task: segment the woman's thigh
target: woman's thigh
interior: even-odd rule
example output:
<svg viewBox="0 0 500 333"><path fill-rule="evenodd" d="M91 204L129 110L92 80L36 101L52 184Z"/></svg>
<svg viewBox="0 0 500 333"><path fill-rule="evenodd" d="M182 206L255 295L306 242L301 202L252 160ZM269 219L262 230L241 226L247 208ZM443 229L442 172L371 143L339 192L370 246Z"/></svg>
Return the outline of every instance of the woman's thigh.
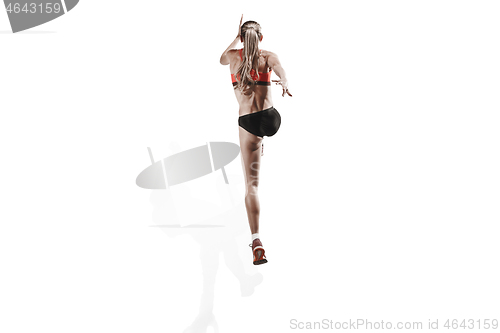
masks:
<svg viewBox="0 0 500 333"><path fill-rule="evenodd" d="M248 132L241 127L239 127L240 147L243 164L244 175L247 188L250 186L258 186L259 178L260 165L261 153L261 147L263 138L254 135Z"/></svg>

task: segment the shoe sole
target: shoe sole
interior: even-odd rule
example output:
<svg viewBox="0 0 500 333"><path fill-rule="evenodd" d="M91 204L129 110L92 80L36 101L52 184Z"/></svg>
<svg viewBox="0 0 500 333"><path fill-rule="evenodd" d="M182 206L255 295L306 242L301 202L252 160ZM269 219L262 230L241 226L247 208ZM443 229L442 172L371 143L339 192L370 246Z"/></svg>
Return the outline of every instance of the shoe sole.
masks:
<svg viewBox="0 0 500 333"><path fill-rule="evenodd" d="M263 258L265 253L265 251L262 247L261 249L258 249L254 250L254 257L257 258L261 258L258 260L254 260L253 263L254 265L258 265L263 264L268 262L267 259ZM256 254L257 252L257 256Z"/></svg>
<svg viewBox="0 0 500 333"><path fill-rule="evenodd" d="M263 260L254 261L253 263L254 265L258 265L263 264L268 262L267 259L261 259Z"/></svg>

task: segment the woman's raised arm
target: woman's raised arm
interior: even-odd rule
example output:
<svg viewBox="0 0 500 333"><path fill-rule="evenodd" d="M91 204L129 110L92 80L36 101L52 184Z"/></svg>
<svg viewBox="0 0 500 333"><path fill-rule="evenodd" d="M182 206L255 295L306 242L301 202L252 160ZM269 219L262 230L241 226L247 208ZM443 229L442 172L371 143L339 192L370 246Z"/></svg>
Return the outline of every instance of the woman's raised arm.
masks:
<svg viewBox="0 0 500 333"><path fill-rule="evenodd" d="M221 64L223 65L227 65L230 63L229 59L230 59L228 54L231 50L235 48L235 47L238 43L239 39L239 35L229 46L223 53L221 56L220 61Z"/></svg>
<svg viewBox="0 0 500 333"><path fill-rule="evenodd" d="M227 65L230 63L228 54L231 50L235 48L235 47L238 43L239 40L240 42L241 27L243 16L243 14L241 17L237 35L235 39L222 54L220 59L220 63L223 65Z"/></svg>

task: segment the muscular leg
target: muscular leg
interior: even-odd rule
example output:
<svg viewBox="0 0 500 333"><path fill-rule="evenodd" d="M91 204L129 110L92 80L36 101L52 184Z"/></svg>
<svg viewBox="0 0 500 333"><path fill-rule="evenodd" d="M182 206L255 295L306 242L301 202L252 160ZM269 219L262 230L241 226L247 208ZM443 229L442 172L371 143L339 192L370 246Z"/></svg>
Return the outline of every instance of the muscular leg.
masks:
<svg viewBox="0 0 500 333"><path fill-rule="evenodd" d="M241 155L244 174L246 187L245 202L250 228L252 234L259 232L259 222L260 206L258 196L259 175L260 167L260 163L262 138L251 134L241 127L239 127L239 132Z"/></svg>

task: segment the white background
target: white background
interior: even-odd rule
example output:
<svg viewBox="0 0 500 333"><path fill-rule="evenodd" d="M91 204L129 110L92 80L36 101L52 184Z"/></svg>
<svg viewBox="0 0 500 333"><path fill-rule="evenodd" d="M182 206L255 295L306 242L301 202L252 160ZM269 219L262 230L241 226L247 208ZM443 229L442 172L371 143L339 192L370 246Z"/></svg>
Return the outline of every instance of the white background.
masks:
<svg viewBox="0 0 500 333"><path fill-rule="evenodd" d="M292 98L282 98L279 87L273 87L274 105L282 115L282 126L276 136L265 139L260 192L262 210L261 235L270 263L256 268L265 278L251 297L241 297L238 282L221 260L215 287L214 313L221 332L290 332L290 319L305 321L364 319L375 321L423 321L425 328L429 319L500 319L498 254L500 162L499 151L500 4L495 1L251 1L237 2L189 1L81 1L69 14L23 33L11 34L7 14L0 10L0 137L1 141L0 280L0 332L182 332L198 314L202 283L198 244L189 236L170 237L152 226L151 192L135 185L136 176L151 163L146 147L152 147L157 159L167 156L165 147L176 141L184 150L213 141L238 142L238 107L230 81L229 68L219 65L219 57L237 33L239 19L259 21L263 29L262 48L277 53L288 75ZM232 173L242 175L239 157L231 163ZM246 265L253 269L249 248ZM234 223L247 224L244 216ZM250 230L243 246L250 242Z"/></svg>

